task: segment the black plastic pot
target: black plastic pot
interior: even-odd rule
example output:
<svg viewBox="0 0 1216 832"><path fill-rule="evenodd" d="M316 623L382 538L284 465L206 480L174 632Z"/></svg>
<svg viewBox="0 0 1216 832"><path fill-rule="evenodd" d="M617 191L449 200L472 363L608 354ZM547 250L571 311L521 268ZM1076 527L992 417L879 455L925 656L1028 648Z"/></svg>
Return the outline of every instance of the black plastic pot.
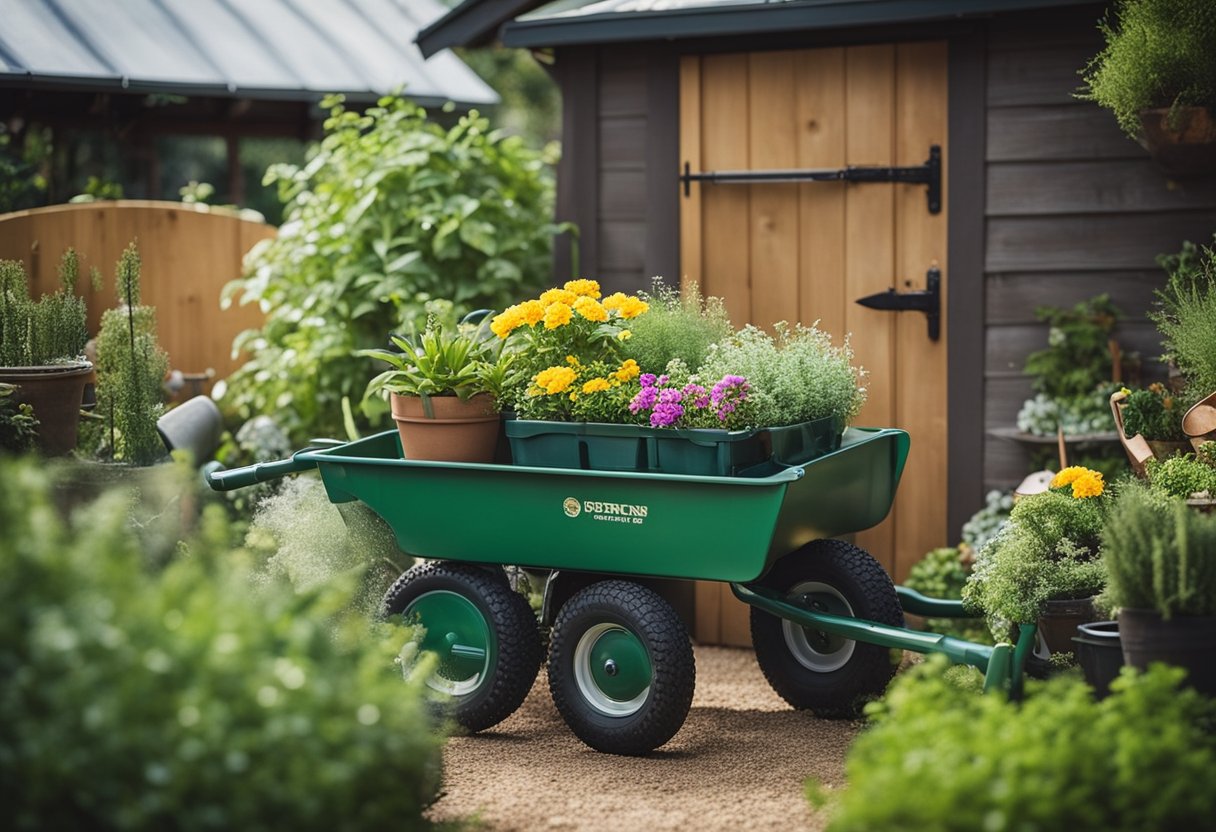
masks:
<svg viewBox="0 0 1216 832"><path fill-rule="evenodd" d="M1076 632L1078 626L1094 621L1096 616L1092 604L1092 597L1083 599L1047 601L1038 620L1039 632L1051 654L1069 652L1072 648L1071 641Z"/></svg>
<svg viewBox="0 0 1216 832"><path fill-rule="evenodd" d="M1124 663L1123 650L1117 621L1105 621L1080 624L1077 628L1077 635L1072 638L1075 648L1075 654L1087 682L1094 690L1097 698L1101 699L1108 695L1110 683L1117 677Z"/></svg>
<svg viewBox="0 0 1216 832"><path fill-rule="evenodd" d="M1124 608L1119 615L1119 626L1123 653L1126 664L1144 670L1153 662L1161 662L1182 667L1188 671L1187 683L1202 693L1216 697L1216 616L1189 617L1175 616L1167 620L1154 610Z"/></svg>

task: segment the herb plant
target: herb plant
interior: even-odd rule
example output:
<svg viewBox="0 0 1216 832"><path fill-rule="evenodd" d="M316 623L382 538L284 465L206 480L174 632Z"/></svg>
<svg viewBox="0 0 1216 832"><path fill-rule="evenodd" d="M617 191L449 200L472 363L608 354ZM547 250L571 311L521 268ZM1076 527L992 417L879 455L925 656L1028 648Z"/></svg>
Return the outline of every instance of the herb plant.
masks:
<svg viewBox="0 0 1216 832"><path fill-rule="evenodd" d="M1107 45L1083 70L1085 86L1079 96L1112 110L1123 131L1134 138L1141 134L1140 112L1144 109L1170 107L1172 120L1181 108L1191 106L1216 107L1216 52L1211 48L1216 39L1216 7L1208 0L1122 0L1117 7L1115 24L1107 17L1099 25Z"/></svg>
<svg viewBox="0 0 1216 832"><path fill-rule="evenodd" d="M1182 500L1157 494L1142 487L1129 487L1122 490L1103 529L1103 557L1109 574L1108 599L1113 606L1157 610L1163 617L1216 615L1216 516L1200 514L1188 508Z"/></svg>
<svg viewBox="0 0 1216 832"><path fill-rule="evenodd" d="M834 798L812 785L809 795L830 805L828 832L865 832L896 829L971 832L978 830L1110 830L1114 832L1203 828L1216 810L1216 791L1210 788L1210 772L1216 764L1216 737L1210 729L1214 715L1212 702L1180 686L1183 670L1159 666L1142 675L1126 668L1107 698L1095 702L1087 685L1070 673L1044 682L1028 681L1026 700L1018 704L1000 696L979 695L954 683L946 662L933 658L897 678L882 702L869 706L874 725L857 737L846 762L848 786Z"/></svg>
<svg viewBox="0 0 1216 832"><path fill-rule="evenodd" d="M504 308L511 299L539 286L551 269L551 240L563 228L550 224L554 191L547 160L496 130L474 110L448 130L426 119L425 111L398 97L387 97L363 113L346 110L339 96L323 102L330 110L325 136L303 167L277 165L268 170L265 182L278 184L285 220L276 239L259 244L247 257L245 276L225 289L228 302L259 303L267 314L263 327L239 335L233 349L250 357L219 392L221 406L242 419L275 412L296 445L318 435L343 434L342 399L358 400L373 364L357 351L382 345L385 333L422 327L431 298L450 297L462 312L478 308ZM360 426L380 424L381 409L359 414Z"/></svg>
<svg viewBox="0 0 1216 832"><path fill-rule="evenodd" d="M218 505L205 513L197 531L164 568L152 568L126 517L131 495L116 492L60 522L46 477L30 463L0 464L0 605L0 670L6 680L0 702L0 792L8 830L72 829L185 830L312 828L355 830L430 828L421 811L438 793L440 737L433 731L424 705L426 661L402 678L418 648L409 629L388 624L373 625L348 609L357 574L345 573L307 591L294 592L286 581L255 571L248 553L228 550L229 533Z"/></svg>
<svg viewBox="0 0 1216 832"><path fill-rule="evenodd" d="M98 358L98 411L105 421L107 450L113 459L136 465L148 465L165 455L166 451L157 429L157 420L163 411L162 386L168 367L168 356L157 342L155 309L140 304L140 281L141 263L137 247L133 241L124 251L116 267L116 283L121 306L103 312L97 346Z"/></svg>
<svg viewBox="0 0 1216 832"><path fill-rule="evenodd" d="M1190 498L1193 494L1205 494L1216 497L1216 468L1196 454L1174 455L1166 460L1149 460L1146 466L1146 472L1152 488L1164 495L1184 499Z"/></svg>
<svg viewBox="0 0 1216 832"><path fill-rule="evenodd" d="M1149 314L1160 332L1168 358L1175 362L1191 386L1202 396L1216 390L1216 250L1206 246L1201 249L1197 260L1179 260L1164 289L1156 292L1160 308Z"/></svg>
<svg viewBox="0 0 1216 832"><path fill-rule="evenodd" d="M706 358L696 372L704 380L736 376L745 378L750 388L747 401L741 407L752 426L773 427L832 417L842 429L858 414L866 398L866 389L861 384L865 371L853 366L853 352L847 340L840 346L833 346L830 335L814 326L781 322L774 325L776 337L750 324L726 340L711 346Z"/></svg>
<svg viewBox="0 0 1216 832"><path fill-rule="evenodd" d="M464 331L447 329L439 322L432 320L421 333L413 337L394 335L389 339L398 349L394 351L376 349L362 351L358 354L379 359L393 367L372 379L365 393L365 397L387 392L419 397L452 396L465 400L487 390L481 379L490 365L490 345L468 328Z"/></svg>
<svg viewBox="0 0 1216 832"><path fill-rule="evenodd" d="M678 359L688 368L698 368L704 360L711 344L724 340L734 332L722 300L716 297L702 298L695 284L690 285L683 293L664 284L660 278L655 278L650 292L641 295L650 307L648 313L631 324L631 336L624 344L624 355L635 360L644 373L662 374L672 359Z"/></svg>
<svg viewBox="0 0 1216 832"><path fill-rule="evenodd" d="M1176 396L1159 383L1154 383L1146 389L1130 391L1124 401L1123 414L1123 426L1125 435L1130 438L1140 434L1147 440L1160 441L1185 441L1181 423L1185 408Z"/></svg>
<svg viewBox="0 0 1216 832"><path fill-rule="evenodd" d="M17 403L14 396L16 389L12 384L0 383L0 450L18 453L30 451L34 449L38 435L38 421L33 412L32 406L27 403Z"/></svg>
<svg viewBox="0 0 1216 832"><path fill-rule="evenodd" d="M69 248L65 251L59 267L60 284L58 290L35 301L29 295L29 279L22 261L0 261L0 366L45 366L74 360L81 356L88 338L85 303L75 292L79 271L78 259L74 250Z"/></svg>

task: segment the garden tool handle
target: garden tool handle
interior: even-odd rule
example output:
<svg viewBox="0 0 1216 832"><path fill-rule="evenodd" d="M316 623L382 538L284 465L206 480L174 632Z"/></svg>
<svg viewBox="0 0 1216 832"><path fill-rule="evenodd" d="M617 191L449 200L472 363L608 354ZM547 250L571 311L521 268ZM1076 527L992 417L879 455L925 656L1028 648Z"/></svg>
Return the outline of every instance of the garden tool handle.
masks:
<svg viewBox="0 0 1216 832"><path fill-rule="evenodd" d="M230 470L217 469L210 466L204 469L204 478L208 486L215 491L230 491L264 482L316 467L316 462L293 457L289 459L255 464Z"/></svg>

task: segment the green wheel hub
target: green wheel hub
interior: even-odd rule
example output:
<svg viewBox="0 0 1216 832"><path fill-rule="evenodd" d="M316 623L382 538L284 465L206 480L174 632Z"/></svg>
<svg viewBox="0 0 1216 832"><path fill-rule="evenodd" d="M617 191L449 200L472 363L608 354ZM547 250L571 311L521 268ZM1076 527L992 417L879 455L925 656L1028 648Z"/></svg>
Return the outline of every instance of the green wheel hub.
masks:
<svg viewBox="0 0 1216 832"><path fill-rule="evenodd" d="M422 650L431 651L439 656L439 667L427 684L434 689L455 696L464 696L472 693L488 678L496 659L496 645L491 626L477 606L461 593L445 590L435 590L421 595L408 605L404 611L405 619L416 619L426 630L421 646Z"/></svg>
<svg viewBox="0 0 1216 832"><path fill-rule="evenodd" d="M591 707L603 714L616 717L627 716L637 712L647 700L653 675L653 667L645 645L633 632L617 624L601 623L591 627L580 638L575 649L574 660L575 679L581 694Z"/></svg>

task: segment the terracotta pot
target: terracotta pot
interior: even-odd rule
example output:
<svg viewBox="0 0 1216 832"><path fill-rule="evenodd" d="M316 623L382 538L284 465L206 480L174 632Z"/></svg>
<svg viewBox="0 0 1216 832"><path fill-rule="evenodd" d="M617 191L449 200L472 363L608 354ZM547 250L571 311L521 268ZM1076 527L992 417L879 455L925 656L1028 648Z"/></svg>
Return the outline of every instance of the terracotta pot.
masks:
<svg viewBox="0 0 1216 832"><path fill-rule="evenodd" d="M1209 110L1203 107L1179 108L1174 118L1170 119L1170 108L1149 109L1140 113L1143 132L1141 143L1150 153L1160 169L1166 174L1177 177L1200 176L1216 173L1216 121Z"/></svg>
<svg viewBox="0 0 1216 832"><path fill-rule="evenodd" d="M1172 456L1189 453L1191 452L1191 446L1189 441L1146 440L1147 444L1153 452L1154 457L1158 460L1165 460Z"/></svg>
<svg viewBox="0 0 1216 832"><path fill-rule="evenodd" d="M78 425L85 384L92 371L92 365L85 360L61 365L34 367L0 367L0 381L17 386L15 397L18 402L30 404L38 421L38 445L47 455L65 455L76 447Z"/></svg>
<svg viewBox="0 0 1216 832"><path fill-rule="evenodd" d="M393 394L391 398L392 415L397 424L405 459L462 462L493 462L496 450L500 419L490 394L478 394L465 401L453 396L429 396L430 413L421 397Z"/></svg>
<svg viewBox="0 0 1216 832"><path fill-rule="evenodd" d="M1123 608L1119 614L1119 628L1124 657L1127 664L1142 670L1147 668L1151 662L1161 662L1182 667L1188 671L1187 683L1205 695L1216 696L1216 616L1175 616L1166 621L1156 610Z"/></svg>

